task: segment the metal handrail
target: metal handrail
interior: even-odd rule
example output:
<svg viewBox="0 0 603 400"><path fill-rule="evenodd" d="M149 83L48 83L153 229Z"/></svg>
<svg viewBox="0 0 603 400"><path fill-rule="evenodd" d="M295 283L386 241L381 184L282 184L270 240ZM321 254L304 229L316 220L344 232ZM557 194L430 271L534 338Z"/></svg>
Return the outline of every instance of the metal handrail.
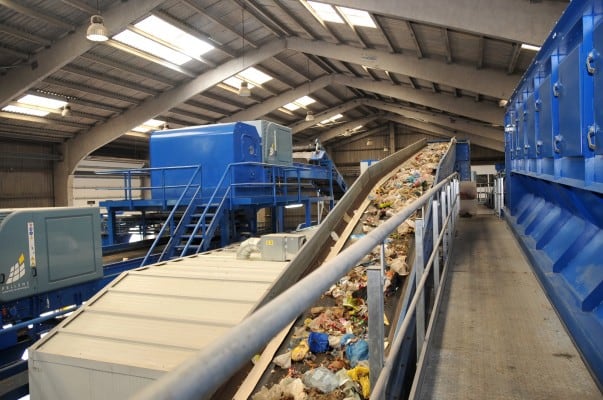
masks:
<svg viewBox="0 0 603 400"><path fill-rule="evenodd" d="M376 246L380 245L390 233L433 197L443 187L455 178L457 174L452 174L364 237L321 266L284 292L252 314L210 346L206 348L171 372L164 375L135 395L134 399L196 399L207 398L224 382L231 376L286 325L296 318L303 312L332 285L336 283L341 277L358 264L360 260Z"/></svg>
<svg viewBox="0 0 603 400"><path fill-rule="evenodd" d="M172 208L165 222L157 235L155 240L148 251L140 265L145 266L149 258L156 247L159 243L164 233L165 233L166 227L170 225L169 222L173 220L176 212L183 200L188 190L191 186L193 181L197 175L201 170L201 165L197 166L186 187L182 192L178 199ZM196 187L195 195L200 191L201 186L192 185ZM194 201L195 196L194 195L190 202ZM172 239L170 237L170 242Z"/></svg>

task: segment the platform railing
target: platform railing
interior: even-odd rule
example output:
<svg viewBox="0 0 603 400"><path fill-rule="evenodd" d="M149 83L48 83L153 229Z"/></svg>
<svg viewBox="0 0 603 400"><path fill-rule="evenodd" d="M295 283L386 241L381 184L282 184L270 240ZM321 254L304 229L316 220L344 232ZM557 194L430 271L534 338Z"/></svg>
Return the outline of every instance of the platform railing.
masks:
<svg viewBox="0 0 603 400"><path fill-rule="evenodd" d="M377 246L381 246L392 232L418 210L425 206L435 207L435 215L442 215L442 228L438 227L440 218L433 218L438 238L427 263L424 267L421 259L414 264L424 270L416 274L417 286L409 308L396 334L388 357L379 374L380 361L373 362L371 375L377 377L372 398L382 398L396 361L397 355L412 319L425 320L425 312L417 313L417 306L424 301L424 286L434 265L438 266L438 288L443 275L439 273L440 254L446 267L448 262L455 222L458 212L458 182L456 174L452 174L365 236L256 311L250 315L211 346L204 349L174 370L166 374L135 395L134 399L207 399L217 389L283 328L307 309L332 285L359 263L362 258ZM369 324L383 325L383 313L368 310L370 315L378 315L369 319ZM375 337L375 328L369 330L369 341L384 340ZM377 283L383 284L383 269L379 268ZM424 240L417 228L418 244ZM433 205L437 197L443 206ZM425 332L422 327L418 336L424 336ZM373 345L373 349L383 349L383 346ZM439 250L439 243L443 243L443 251Z"/></svg>

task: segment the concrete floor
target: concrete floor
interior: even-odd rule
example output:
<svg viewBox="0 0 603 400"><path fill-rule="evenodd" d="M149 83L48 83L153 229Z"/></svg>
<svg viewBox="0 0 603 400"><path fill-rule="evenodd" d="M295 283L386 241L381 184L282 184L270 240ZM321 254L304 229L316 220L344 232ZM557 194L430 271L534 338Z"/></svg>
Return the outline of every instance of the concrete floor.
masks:
<svg viewBox="0 0 603 400"><path fill-rule="evenodd" d="M603 395L597 387L551 305L545 295L506 223L492 215L479 214L470 218L459 218L454 254L434 333L431 350L428 354L423 383L417 391L419 399L486 399L490 400L501 399L603 399Z"/></svg>

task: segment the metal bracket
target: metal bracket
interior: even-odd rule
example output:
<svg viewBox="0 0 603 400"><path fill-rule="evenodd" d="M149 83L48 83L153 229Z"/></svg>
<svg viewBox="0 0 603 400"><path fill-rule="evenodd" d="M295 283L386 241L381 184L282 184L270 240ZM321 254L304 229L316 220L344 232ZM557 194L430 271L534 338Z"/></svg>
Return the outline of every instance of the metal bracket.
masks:
<svg viewBox="0 0 603 400"><path fill-rule="evenodd" d="M541 152L541 149L543 142L539 140L539 141L536 142L536 153L538 156Z"/></svg>
<svg viewBox="0 0 603 400"><path fill-rule="evenodd" d="M530 147L528 144L525 144L524 147L524 154L528 155L527 154Z"/></svg>
<svg viewBox="0 0 603 400"><path fill-rule="evenodd" d="M594 124L590 126L589 127L587 134L587 138L588 146L590 150L596 150L597 146L594 140L595 135L598 131L598 125Z"/></svg>
<svg viewBox="0 0 603 400"><path fill-rule="evenodd" d="M597 69L595 65L594 64L598 58L598 52L594 49L589 52L589 53L586 58L586 66L588 73L592 75L596 73Z"/></svg>
<svg viewBox="0 0 603 400"><path fill-rule="evenodd" d="M539 99L535 101L535 111L539 112L541 109L542 103L543 102Z"/></svg>
<svg viewBox="0 0 603 400"><path fill-rule="evenodd" d="M554 138L554 150L556 153L560 153L561 151L559 145L563 139L564 138L560 135L556 135Z"/></svg>
<svg viewBox="0 0 603 400"><path fill-rule="evenodd" d="M560 82L556 82L553 86L553 94L555 97L559 97L561 93L562 85Z"/></svg>

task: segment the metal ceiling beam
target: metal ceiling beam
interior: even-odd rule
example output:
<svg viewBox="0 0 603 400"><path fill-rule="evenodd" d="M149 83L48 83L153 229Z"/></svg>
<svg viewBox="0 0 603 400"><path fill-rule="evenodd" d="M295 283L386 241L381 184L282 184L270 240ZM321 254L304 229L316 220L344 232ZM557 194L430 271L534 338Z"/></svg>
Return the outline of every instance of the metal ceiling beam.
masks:
<svg viewBox="0 0 603 400"><path fill-rule="evenodd" d="M408 31L415 46L415 51L416 49L417 56L419 59L424 57L424 55L419 42L416 36L416 32L415 32L411 22L407 20L406 23Z"/></svg>
<svg viewBox="0 0 603 400"><path fill-rule="evenodd" d="M218 68L210 70L183 84L160 94L156 97L145 102L139 106L131 109L105 123L80 134L63 144L62 152L65 156L65 160L55 166L55 204L60 205L70 205L73 201L70 189L73 172L80 161L93 151L112 141L131 129L196 95L213 87L227 78L251 66L261 62L285 50L285 42L281 40L275 40L257 49L252 50L240 58L231 60L223 64Z"/></svg>
<svg viewBox="0 0 603 400"><path fill-rule="evenodd" d="M10 0L0 0L0 5L11 9L19 13L27 16L31 18L37 19L47 23L47 24L55 26L66 29L70 32L74 31L76 27L71 24L60 19L45 14L33 8L28 7L23 5L16 1Z"/></svg>
<svg viewBox="0 0 603 400"><path fill-rule="evenodd" d="M0 111L0 118L6 119L17 120L36 123L52 125L52 126L61 125L75 128L79 130L88 129L91 125L82 124L69 121L64 119L56 118L42 117L23 114L14 113L10 112Z"/></svg>
<svg viewBox="0 0 603 400"><path fill-rule="evenodd" d="M476 70L472 67L458 64L451 64L431 59L418 59L411 56L399 54L391 54L380 50L365 49L344 45L338 45L322 41L311 41L300 38L287 38L287 45L289 49L362 65L372 68L385 70L454 87L468 90L497 98L509 98L518 82L518 78L493 70Z"/></svg>
<svg viewBox="0 0 603 400"><path fill-rule="evenodd" d="M372 136L376 135L383 132L388 128L385 126L381 126L374 128L360 134L345 138L348 140L342 140L330 145L334 148L336 148L344 146L363 139Z"/></svg>
<svg viewBox="0 0 603 400"><path fill-rule="evenodd" d="M0 23L0 32L3 32L18 38L24 40L34 43L43 45L44 46L50 46L52 42L47 39L9 26Z"/></svg>
<svg viewBox="0 0 603 400"><path fill-rule="evenodd" d="M72 65L68 65L64 67L63 66L62 70L73 74L97 80L102 83L105 83L114 85L155 96L159 94L160 92L154 89L131 83L130 81L127 81L103 74L95 72L91 70L79 67Z"/></svg>
<svg viewBox="0 0 603 400"><path fill-rule="evenodd" d="M452 63L453 59L451 47L449 36L447 28L443 28L441 29L442 39L443 39L446 50L446 57L447 63Z"/></svg>
<svg viewBox="0 0 603 400"><path fill-rule="evenodd" d="M332 83L332 75L325 75L309 83L304 83L293 89L263 101L261 103L231 115L220 120L220 122L242 121L255 119L265 115L305 95L307 95Z"/></svg>
<svg viewBox="0 0 603 400"><path fill-rule="evenodd" d="M125 72L141 77L158 82L170 87L176 86L177 82L172 81L161 76L147 72L139 68L134 67L109 59L106 57L100 57L95 55L91 53L85 53L87 54L82 54L79 58L96 63L110 67Z"/></svg>
<svg viewBox="0 0 603 400"><path fill-rule="evenodd" d="M292 20L312 39L316 40L318 37L314 31L306 24L302 21L290 10L289 10L285 4L283 4L282 0L273 0L273 2L278 9L285 14Z"/></svg>
<svg viewBox="0 0 603 400"><path fill-rule="evenodd" d="M493 124L502 124L504 113L502 108L482 102L477 104L470 98L464 97L456 98L450 95L433 93L429 91L413 89L408 87L392 85L384 81L376 82L340 75L334 76L334 83L358 88L378 93L382 95L449 112L458 115L467 117L472 119L484 121Z"/></svg>
<svg viewBox="0 0 603 400"><path fill-rule="evenodd" d="M400 115L405 117L437 124L448 128L470 133L503 143L504 143L504 136L502 128L498 129L470 122L461 118L455 118L437 113L414 110L391 103L370 99L363 99L364 104L375 108L382 111L386 111L391 113Z"/></svg>
<svg viewBox="0 0 603 400"><path fill-rule="evenodd" d="M383 118L383 114L374 114L369 116L342 124L335 128L329 130L323 133L318 136L319 141L323 144L339 136L350 136L354 134L350 130L360 125L364 126L365 125L379 118Z"/></svg>
<svg viewBox="0 0 603 400"><path fill-rule="evenodd" d="M378 15L372 15L373 18L376 24L379 31L383 37L388 47L390 52L395 53L399 52L396 49L392 40L388 35Z"/></svg>
<svg viewBox="0 0 603 400"><path fill-rule="evenodd" d="M242 0L230 0L244 10L257 20L261 25L278 38L282 38L284 34L284 36L289 36L288 32L283 30L283 28L279 26L273 24L271 20L267 17L264 14L258 7L249 0L244 1Z"/></svg>
<svg viewBox="0 0 603 400"><path fill-rule="evenodd" d="M0 108L37 83L67 64L80 55L88 51L97 44L86 39L86 32L88 25L87 20L84 25L77 28L74 33L65 37L52 45L49 49L37 53L37 65L35 69L21 68L9 72L4 76L0 78L0 86L2 90L0 94ZM116 34L131 22L147 13L165 1L161 0L130 0L126 2L119 2L118 5L103 12L104 20L110 35Z"/></svg>
<svg viewBox="0 0 603 400"><path fill-rule="evenodd" d="M451 29L525 43L538 45L542 43L567 5L567 2L549 1L501 0L489 0L485 3L481 0L461 0L455 1L453 6L448 7L444 6L441 0L383 0L366 2L366 0L323 0L324 3L343 6L365 10L372 13L438 26L445 26Z"/></svg>
<svg viewBox="0 0 603 400"><path fill-rule="evenodd" d="M127 97L112 91L104 90L95 88L90 86L79 84L70 81L62 80L51 78L46 78L45 83L51 84L57 86L65 87L80 91L86 93L94 94L101 97L105 97L121 101L135 105L139 104L143 101L129 97Z"/></svg>
<svg viewBox="0 0 603 400"><path fill-rule="evenodd" d="M483 68L485 43L485 38L481 35L479 39L478 46L477 63L476 68L479 69Z"/></svg>
<svg viewBox="0 0 603 400"><path fill-rule="evenodd" d="M513 49L509 62L507 70L508 75L509 74L513 74L515 70L519 57L521 50L521 44L519 43L513 43Z"/></svg>
<svg viewBox="0 0 603 400"><path fill-rule="evenodd" d="M392 114L388 114L382 117L392 121L410 127L429 132L436 135L450 138L455 137L458 139L465 139L474 144L494 150L502 152L504 151L504 144L479 136L470 133L451 130L432 124L422 122L411 119L405 118L401 116Z"/></svg>
<svg viewBox="0 0 603 400"><path fill-rule="evenodd" d="M61 2L66 4L72 7L91 15L95 14L99 14L98 13L99 10L79 0L61 0Z"/></svg>
<svg viewBox="0 0 603 400"><path fill-rule="evenodd" d="M243 35L235 30L229 25L218 18L211 15L203 8L194 3L192 0L181 0L180 2L188 6L194 11L199 14L204 16L212 21L212 22L230 32L236 36L240 39L244 39L251 47L258 48L259 45L251 41L250 41L248 37L243 37Z"/></svg>

